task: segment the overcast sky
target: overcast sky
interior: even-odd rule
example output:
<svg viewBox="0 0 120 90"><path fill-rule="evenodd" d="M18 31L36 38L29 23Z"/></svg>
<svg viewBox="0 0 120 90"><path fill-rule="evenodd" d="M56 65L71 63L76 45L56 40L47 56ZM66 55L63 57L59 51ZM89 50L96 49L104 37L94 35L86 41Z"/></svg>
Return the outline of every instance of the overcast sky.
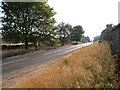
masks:
<svg viewBox="0 0 120 90"><path fill-rule="evenodd" d="M97 35L100 35L101 31L105 29L106 28L106 24L112 24L117 25L118 23L118 4L119 0L48 0L48 4L52 7L54 8L55 12L57 12L57 15L56 13L55 18L58 23L63 21L63 22L71 24L72 26L81 25L82 25L82 26L85 31L85 36L90 36L91 39Z"/></svg>
<svg viewBox="0 0 120 90"><path fill-rule="evenodd" d="M85 31L85 36L89 36L92 40L96 35L100 35L102 30L104 30L106 28L106 24L112 24L117 25L118 23L118 4L119 0L48 0L48 4L52 7L55 9L54 10L57 14L56 13L55 18L57 22L58 23L59 23L63 21L63 22L71 24L72 26L81 25ZM1 13L0 15L1 17ZM1 24L0 26L1 28Z"/></svg>

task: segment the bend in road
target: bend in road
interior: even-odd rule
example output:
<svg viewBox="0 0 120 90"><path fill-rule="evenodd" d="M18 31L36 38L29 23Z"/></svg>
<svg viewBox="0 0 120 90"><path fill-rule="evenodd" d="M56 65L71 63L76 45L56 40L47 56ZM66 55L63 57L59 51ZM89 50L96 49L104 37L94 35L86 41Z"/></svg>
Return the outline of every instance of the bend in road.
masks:
<svg viewBox="0 0 120 90"><path fill-rule="evenodd" d="M93 43L84 43L86 44L81 44L68 46L60 47L56 49L43 51L39 51L35 53L31 53L23 55L21 55L14 57L3 59L2 64L2 68L3 80L5 77L3 76L7 74L8 75L9 73L21 70L34 65L41 65L47 62L48 61L57 59L66 55L76 50L85 46L91 45Z"/></svg>

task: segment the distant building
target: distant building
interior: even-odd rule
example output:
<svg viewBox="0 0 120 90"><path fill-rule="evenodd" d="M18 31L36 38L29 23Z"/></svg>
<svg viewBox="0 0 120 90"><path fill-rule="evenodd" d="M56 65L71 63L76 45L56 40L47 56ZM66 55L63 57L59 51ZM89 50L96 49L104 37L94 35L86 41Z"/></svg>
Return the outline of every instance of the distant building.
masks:
<svg viewBox="0 0 120 90"><path fill-rule="evenodd" d="M114 54L120 54L120 24L119 24L113 28L112 31L112 50Z"/></svg>

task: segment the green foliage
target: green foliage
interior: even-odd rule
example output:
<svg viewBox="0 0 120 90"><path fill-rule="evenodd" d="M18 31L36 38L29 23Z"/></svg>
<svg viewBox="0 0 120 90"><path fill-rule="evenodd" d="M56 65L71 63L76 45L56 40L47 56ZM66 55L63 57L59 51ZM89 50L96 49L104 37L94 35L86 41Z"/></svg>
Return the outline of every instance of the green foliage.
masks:
<svg viewBox="0 0 120 90"><path fill-rule="evenodd" d="M71 34L73 29L71 25L67 24L66 25L63 21L62 23L58 24L58 37L62 45L64 45L64 43L69 42L71 37Z"/></svg>
<svg viewBox="0 0 120 90"><path fill-rule="evenodd" d="M93 41L95 42L101 40L101 37L100 36L96 36L96 38L95 36Z"/></svg>
<svg viewBox="0 0 120 90"><path fill-rule="evenodd" d="M86 39L89 43L90 41L90 39L88 35L86 38Z"/></svg>
<svg viewBox="0 0 120 90"><path fill-rule="evenodd" d="M101 39L107 41L111 41L112 39L112 35L111 30L113 29L113 25L111 24L107 24L106 27L106 29L102 31L101 35Z"/></svg>
<svg viewBox="0 0 120 90"><path fill-rule="evenodd" d="M83 34L82 39L81 41L84 42L90 42L90 38L87 36L86 38Z"/></svg>
<svg viewBox="0 0 120 90"><path fill-rule="evenodd" d="M82 27L83 26L78 25L73 28L72 37L72 41L81 41L82 35L83 33L84 35L84 31Z"/></svg>
<svg viewBox="0 0 120 90"><path fill-rule="evenodd" d="M25 43L26 48L28 48L28 42L33 42L44 41L50 39L49 41L51 40L55 33L54 32L54 23L56 22L54 18L52 18L55 14L56 13L52 10L54 9L49 7L51 6L47 5L47 2L15 2L2 2L2 7L4 15L1 19L2 19L2 25L3 25L2 29L3 35L3 39L8 42L16 43L21 42Z"/></svg>

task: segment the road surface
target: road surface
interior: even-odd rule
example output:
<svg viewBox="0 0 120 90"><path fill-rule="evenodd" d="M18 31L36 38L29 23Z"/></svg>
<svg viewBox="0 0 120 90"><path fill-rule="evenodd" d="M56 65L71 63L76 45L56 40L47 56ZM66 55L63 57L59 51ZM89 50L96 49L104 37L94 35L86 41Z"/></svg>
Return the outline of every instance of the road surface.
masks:
<svg viewBox="0 0 120 90"><path fill-rule="evenodd" d="M40 51L33 53L26 54L24 55L20 55L8 58L2 60L2 74L3 80L6 79L6 75L12 76L8 74L16 72L17 70L19 73L19 70L22 70L31 66L35 66L39 65L39 66L51 60L55 60L60 58L78 49L91 44L93 43L86 43L84 44L80 44L67 46L56 48L58 49L48 50ZM11 74L13 75L15 74Z"/></svg>

